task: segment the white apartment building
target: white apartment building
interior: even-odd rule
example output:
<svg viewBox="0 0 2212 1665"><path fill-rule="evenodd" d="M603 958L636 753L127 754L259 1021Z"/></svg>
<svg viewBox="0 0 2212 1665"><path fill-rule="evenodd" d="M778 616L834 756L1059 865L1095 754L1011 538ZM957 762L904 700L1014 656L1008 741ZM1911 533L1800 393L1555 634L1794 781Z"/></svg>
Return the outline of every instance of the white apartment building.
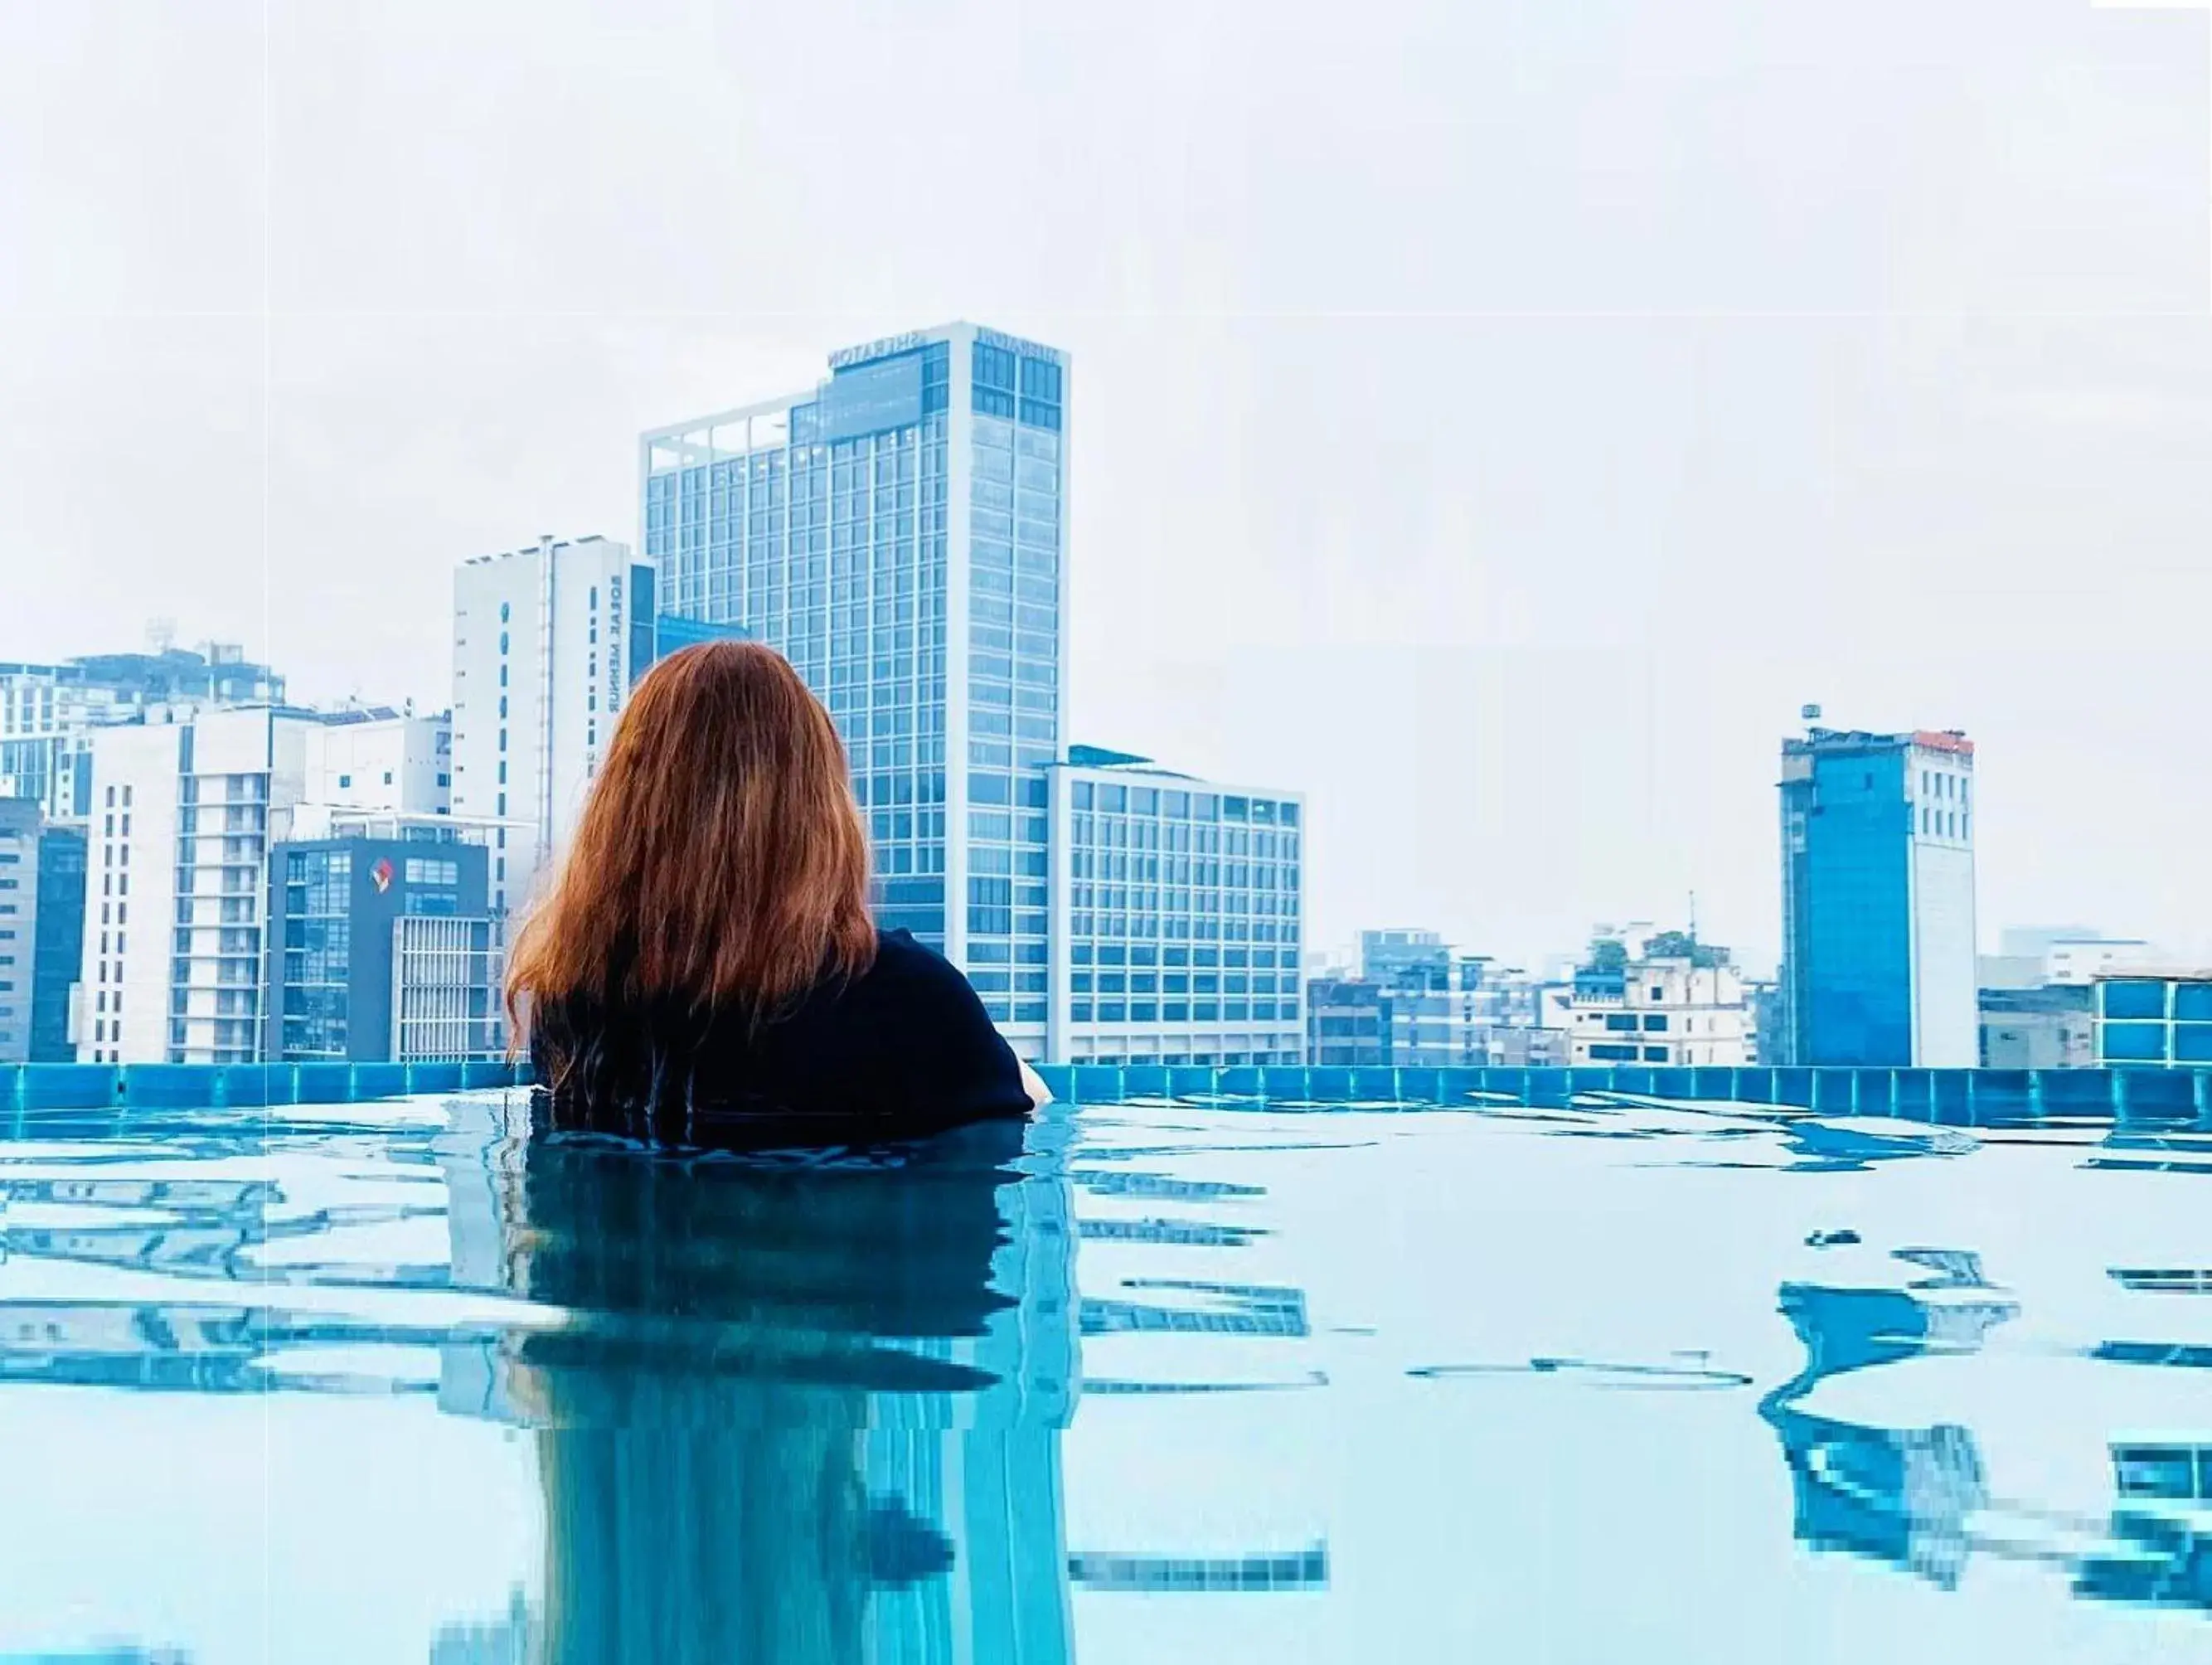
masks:
<svg viewBox="0 0 2212 1665"><path fill-rule="evenodd" d="M435 814L449 813L451 808L452 726L450 713L421 715L386 707L356 707L323 714L320 725L308 738L305 801L340 810L383 810Z"/></svg>
<svg viewBox="0 0 2212 1665"><path fill-rule="evenodd" d="M1569 1060L1572 1065L1741 1066L1754 1061L1754 1018L1741 974L1734 966L1698 966L1688 959L1656 959L1632 962L1617 973L1584 971L1571 987L1554 994L1555 1016L1568 1033Z"/></svg>
<svg viewBox="0 0 2212 1665"><path fill-rule="evenodd" d="M567 543L544 537L535 545L465 562L455 572L450 809L458 817L507 824L495 830L490 884L492 914L501 918L528 897L530 883L572 829L627 694L654 655L653 573L623 544L593 535Z"/></svg>
<svg viewBox="0 0 2212 1665"><path fill-rule="evenodd" d="M261 1056L268 849L306 790L307 748L320 720L313 713L264 706L206 711L182 720L135 723L97 730L91 743L94 800L88 827L86 913L82 971L72 1016L79 1059L96 1062L249 1063Z"/></svg>
<svg viewBox="0 0 2212 1665"><path fill-rule="evenodd" d="M49 819L77 822L92 811L91 740L95 730L161 714L180 718L198 710L244 703L282 703L284 681L268 667L249 660L236 644L204 643L196 652L173 648L162 641L151 651L84 656L59 663L0 662L0 796L36 799Z"/></svg>

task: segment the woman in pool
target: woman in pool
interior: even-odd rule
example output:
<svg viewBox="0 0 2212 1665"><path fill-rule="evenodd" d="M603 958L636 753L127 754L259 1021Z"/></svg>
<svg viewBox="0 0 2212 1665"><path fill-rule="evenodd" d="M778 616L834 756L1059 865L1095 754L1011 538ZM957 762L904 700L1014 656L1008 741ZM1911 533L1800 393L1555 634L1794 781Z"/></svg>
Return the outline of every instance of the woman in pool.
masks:
<svg viewBox="0 0 2212 1665"><path fill-rule="evenodd" d="M536 1078L550 1098L552 1123L692 1144L836 1144L918 1136L982 1120L1024 1116L1047 1094L994 1030L963 975L903 931L878 932L868 913L869 854L841 742L829 715L783 658L759 644L720 641L684 648L654 667L639 684L620 720L559 875L517 937L506 982L511 1033L526 1038Z"/></svg>

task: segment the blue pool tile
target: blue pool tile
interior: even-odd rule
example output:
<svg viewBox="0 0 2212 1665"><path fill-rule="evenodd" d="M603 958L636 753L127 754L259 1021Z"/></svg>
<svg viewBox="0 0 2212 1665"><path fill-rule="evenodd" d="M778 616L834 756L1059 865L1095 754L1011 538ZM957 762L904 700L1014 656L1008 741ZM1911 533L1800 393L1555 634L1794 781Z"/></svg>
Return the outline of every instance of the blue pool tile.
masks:
<svg viewBox="0 0 2212 1665"><path fill-rule="evenodd" d="M1890 1114L1900 1119L1920 1121L1932 1121L1934 1118L1934 1091L1930 1072L1924 1069L1899 1069L1892 1073L1893 1097Z"/></svg>
<svg viewBox="0 0 2212 1665"><path fill-rule="evenodd" d="M1702 1066L1692 1070L1692 1097L1698 1099L1743 1102L1765 1102L1741 1100L1738 1091L1737 1077L1740 1073L1732 1067Z"/></svg>
<svg viewBox="0 0 2212 1665"><path fill-rule="evenodd" d="M1948 1069L1933 1073L1931 1079L1931 1120L1942 1126L1964 1127L1973 1124L1971 1097L1972 1070Z"/></svg>
<svg viewBox="0 0 2212 1665"><path fill-rule="evenodd" d="M149 1063L122 1066L122 1094L125 1102L133 1106L149 1108L195 1108L215 1104L217 1073L210 1066Z"/></svg>
<svg viewBox="0 0 2212 1665"><path fill-rule="evenodd" d="M1356 1097L1352 1087L1353 1073L1350 1069L1338 1066L1319 1066L1307 1070L1304 1096L1318 1102L1348 1102Z"/></svg>
<svg viewBox="0 0 2212 1665"><path fill-rule="evenodd" d="M1391 1101L1406 1097L1399 1080L1399 1072L1387 1067L1359 1067L1350 1070L1346 1097L1363 1102Z"/></svg>
<svg viewBox="0 0 2212 1665"><path fill-rule="evenodd" d="M303 1063L296 1066L298 1103L349 1103L351 1092L353 1066L343 1063Z"/></svg>
<svg viewBox="0 0 2212 1665"><path fill-rule="evenodd" d="M1363 1077L1370 1074L1387 1074L1391 1078L1393 1095L1412 1103L1433 1104L1445 1102L1438 1070L1430 1067L1402 1067L1388 1071L1360 1072Z"/></svg>
<svg viewBox="0 0 2212 1665"><path fill-rule="evenodd" d="M1122 1091L1128 1098L1170 1097L1170 1076L1166 1067L1156 1065L1131 1065L1123 1067Z"/></svg>
<svg viewBox="0 0 2212 1665"><path fill-rule="evenodd" d="M348 1096L350 1100L362 1101L378 1097L403 1096L408 1091L407 1069L404 1064L365 1062L355 1064Z"/></svg>
<svg viewBox="0 0 2212 1665"><path fill-rule="evenodd" d="M2186 1127L2193 1124L2198 1117L2193 1072L2148 1068L2116 1071L2117 1115L2123 1127Z"/></svg>
<svg viewBox="0 0 2212 1665"><path fill-rule="evenodd" d="M50 1064L27 1067L20 1091L20 1106L24 1109L104 1108L114 1106L123 1100L123 1074L121 1066L101 1064Z"/></svg>
<svg viewBox="0 0 2212 1665"><path fill-rule="evenodd" d="M1980 1127L2002 1127L2031 1124L2036 1118L2036 1105L2031 1073L2025 1070L1983 1070L1968 1073L1968 1090L1971 1109L1971 1125Z"/></svg>
<svg viewBox="0 0 2212 1665"><path fill-rule="evenodd" d="M1079 1065L1073 1067L1070 1097L1078 1103L1109 1104L1121 1102L1124 1097L1121 1068L1113 1066Z"/></svg>
<svg viewBox="0 0 2212 1665"><path fill-rule="evenodd" d="M444 1093L460 1090L463 1081L463 1065L458 1061L442 1062L418 1061L407 1065L406 1090L410 1094Z"/></svg>

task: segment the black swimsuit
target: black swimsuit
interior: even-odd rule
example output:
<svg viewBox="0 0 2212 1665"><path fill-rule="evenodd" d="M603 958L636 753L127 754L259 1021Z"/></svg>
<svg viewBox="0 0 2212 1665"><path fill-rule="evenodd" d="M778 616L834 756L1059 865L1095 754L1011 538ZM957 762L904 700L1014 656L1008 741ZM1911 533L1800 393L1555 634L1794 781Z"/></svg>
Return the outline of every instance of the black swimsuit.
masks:
<svg viewBox="0 0 2212 1665"><path fill-rule="evenodd" d="M695 1012L677 1003L611 1010L595 996L575 994L540 1002L532 1014L533 1066L545 1094L545 1125L705 1145L838 1145L920 1137L974 1121L1024 1116L1030 1107L1018 1062L961 972L902 930L879 933L878 957L859 979L824 982L787 1012L754 1026L743 1012Z"/></svg>

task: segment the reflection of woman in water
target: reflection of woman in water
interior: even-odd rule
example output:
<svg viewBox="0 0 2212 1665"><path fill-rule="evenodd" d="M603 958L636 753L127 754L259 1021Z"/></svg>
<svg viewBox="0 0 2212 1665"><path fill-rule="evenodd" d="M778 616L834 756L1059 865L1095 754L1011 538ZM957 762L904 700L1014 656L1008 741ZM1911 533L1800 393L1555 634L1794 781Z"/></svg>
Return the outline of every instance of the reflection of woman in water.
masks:
<svg viewBox="0 0 2212 1665"><path fill-rule="evenodd" d="M507 989L513 1033L523 1036L557 1122L693 1145L836 1143L1024 1115L1045 1096L1032 1073L1016 1060L961 973L903 931L878 932L868 915L869 856L840 740L827 714L785 659L759 644L722 641L686 647L652 669L624 708L559 878L518 936Z"/></svg>
<svg viewBox="0 0 2212 1665"><path fill-rule="evenodd" d="M501 1371L507 1405L542 1430L537 1437L546 1523L543 1665L863 1664L946 1656L956 1609L984 1656L1055 1665L1066 1657L1056 1464L1073 1342L1053 1340L1071 1321L1066 1237L1054 1204L1059 1182L1017 1173L1023 1128L1001 1122L832 1163L655 1154L602 1139L534 1130L507 1205L506 1279L519 1296L569 1312L566 1325L508 1341ZM998 1520L981 1522L962 1474L1006 1476ZM1022 1645L988 1652L994 1625Z"/></svg>

